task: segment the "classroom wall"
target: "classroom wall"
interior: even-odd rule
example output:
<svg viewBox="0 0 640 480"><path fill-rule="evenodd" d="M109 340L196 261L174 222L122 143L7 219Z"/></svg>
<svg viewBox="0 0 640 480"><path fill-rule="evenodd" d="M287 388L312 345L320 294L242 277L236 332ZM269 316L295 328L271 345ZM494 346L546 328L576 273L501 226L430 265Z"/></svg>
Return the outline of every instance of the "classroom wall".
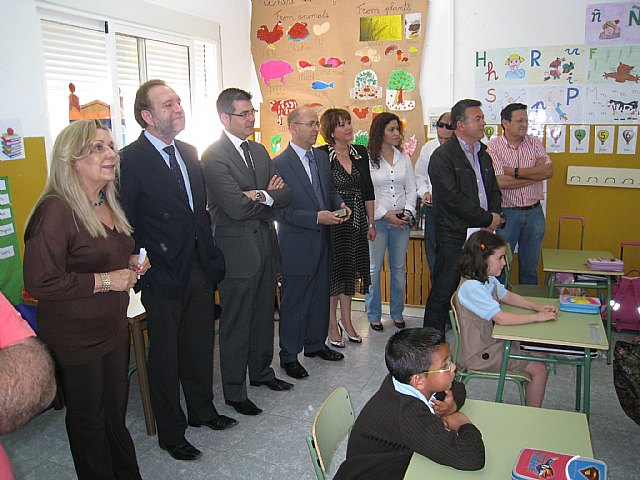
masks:
<svg viewBox="0 0 640 480"><path fill-rule="evenodd" d="M425 121L429 113L447 111L456 100L474 95L472 67L476 49L506 46L547 45L584 42L584 7L592 2L585 0L482 0L429 0L426 47L420 86L424 103ZM631 157L554 154L555 176L549 183L548 230L544 246L555 246L557 217L562 214L584 215L587 222L586 248L617 251L620 240L640 240L640 217L624 206L637 205L639 198L637 189L566 186L566 168L570 165L615 166L637 168L637 156ZM40 33L35 0L0 0L0 7L5 19L0 34L0 43L3 47L3 61L0 65L0 116L20 117L25 136L48 136L48 122L46 115ZM250 23L251 1L203 0L131 0L126 3L130 9L171 8L196 17L198 29L208 21L220 23L224 87L235 86L251 90L260 99L250 52ZM83 0L47 0L39 4L63 4L66 8L116 13L125 0L97 3L90 3Z"/></svg>
<svg viewBox="0 0 640 480"><path fill-rule="evenodd" d="M538 0L534 2L518 0L430 0L430 13L428 26L441 31L429 36L426 51L425 68L427 72L421 85L423 98L426 103L425 111L440 111L460 99L474 96L474 77L473 68L476 50L513 46L552 45L571 43L584 43L584 14L586 5L596 3L616 3L612 1L562 0ZM640 190L627 188L572 186L566 185L567 167L571 165L631 168L639 168L638 155L550 154L554 164L554 177L548 182L547 215L547 232L542 246L555 248L556 244L559 217L563 215L580 215L586 219L585 249L607 250L618 256L620 241L640 240L640 217L637 213L640 200ZM451 80L445 75L440 82L431 74L441 66L440 59L445 56L452 57L454 74ZM562 229L563 248L578 248L579 232L568 225ZM631 268L640 268L640 254L629 249L626 260ZM443 30L444 26L453 26L452 41ZM591 151L595 140L592 126ZM438 15L437 23L432 15Z"/></svg>

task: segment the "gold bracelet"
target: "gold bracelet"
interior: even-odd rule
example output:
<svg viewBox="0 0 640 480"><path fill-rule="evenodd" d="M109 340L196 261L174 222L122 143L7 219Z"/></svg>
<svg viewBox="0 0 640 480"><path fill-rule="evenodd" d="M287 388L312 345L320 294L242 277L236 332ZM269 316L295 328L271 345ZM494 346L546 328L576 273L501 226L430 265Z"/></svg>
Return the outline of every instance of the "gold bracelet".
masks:
<svg viewBox="0 0 640 480"><path fill-rule="evenodd" d="M109 273L100 273L101 281L102 282L101 287L100 293L105 293L110 291L111 289L111 281Z"/></svg>

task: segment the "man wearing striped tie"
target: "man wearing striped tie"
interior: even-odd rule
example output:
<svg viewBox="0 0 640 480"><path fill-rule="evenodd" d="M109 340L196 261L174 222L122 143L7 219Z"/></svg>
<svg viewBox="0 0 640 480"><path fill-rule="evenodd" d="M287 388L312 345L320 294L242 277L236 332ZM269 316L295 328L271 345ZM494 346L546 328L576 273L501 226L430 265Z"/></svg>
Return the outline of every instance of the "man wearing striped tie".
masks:
<svg viewBox="0 0 640 480"><path fill-rule="evenodd" d="M512 251L518 246L519 284L538 284L537 267L546 226L544 212L540 202L544 198L543 181L553 176L553 167L549 156L538 138L527 134L528 126L527 106L520 103L513 103L504 108L501 113L501 122L503 129L503 135L493 139L488 143L487 149L492 159L497 181L502 193L502 207L506 220L505 226L497 231L511 246Z"/></svg>

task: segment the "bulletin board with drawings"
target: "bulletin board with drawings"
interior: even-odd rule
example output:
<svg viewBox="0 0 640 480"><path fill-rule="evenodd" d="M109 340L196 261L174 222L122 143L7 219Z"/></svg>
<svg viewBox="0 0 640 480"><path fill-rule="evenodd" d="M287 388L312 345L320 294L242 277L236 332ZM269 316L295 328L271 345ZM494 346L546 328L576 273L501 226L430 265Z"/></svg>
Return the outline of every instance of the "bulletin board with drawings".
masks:
<svg viewBox="0 0 640 480"><path fill-rule="evenodd" d="M263 99L260 115L261 141L272 155L277 155L287 146L289 138L286 117L297 106L308 105L320 112L332 107L345 108L351 113L356 143L366 145L371 121L379 112L390 111L398 115L405 126L404 149L411 155L425 143L422 103L419 90L420 74L426 32L427 0L384 1L380 0L253 0L252 5L252 53Z"/></svg>
<svg viewBox="0 0 640 480"><path fill-rule="evenodd" d="M25 137L23 155L16 159L0 161L0 291L14 304L22 303L23 272L22 267L22 255L24 251L24 232L26 220L28 216L44 188L47 177L47 167L45 151L45 141L43 137Z"/></svg>

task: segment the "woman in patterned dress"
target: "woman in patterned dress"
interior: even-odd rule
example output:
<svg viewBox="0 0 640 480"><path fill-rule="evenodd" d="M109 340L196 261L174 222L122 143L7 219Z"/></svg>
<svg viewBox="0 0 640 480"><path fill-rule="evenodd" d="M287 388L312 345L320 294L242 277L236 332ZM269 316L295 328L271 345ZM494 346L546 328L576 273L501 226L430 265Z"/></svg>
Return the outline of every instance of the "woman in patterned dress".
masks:
<svg viewBox="0 0 640 480"><path fill-rule="evenodd" d="M333 108L324 112L321 117L321 133L328 145L322 147L329 155L333 180L336 188L352 212L351 218L342 224L331 227L333 258L331 278L331 304L328 336L330 344L343 349L342 331L346 333L350 341L361 344L362 339L353 327L351 319L351 297L358 291L364 295L369 291L370 281L368 240L375 240L376 233L374 219L374 193L369 170L369 158L366 150L363 146L350 144L354 138L350 115L348 110ZM339 301L341 318L337 322L336 309Z"/></svg>

